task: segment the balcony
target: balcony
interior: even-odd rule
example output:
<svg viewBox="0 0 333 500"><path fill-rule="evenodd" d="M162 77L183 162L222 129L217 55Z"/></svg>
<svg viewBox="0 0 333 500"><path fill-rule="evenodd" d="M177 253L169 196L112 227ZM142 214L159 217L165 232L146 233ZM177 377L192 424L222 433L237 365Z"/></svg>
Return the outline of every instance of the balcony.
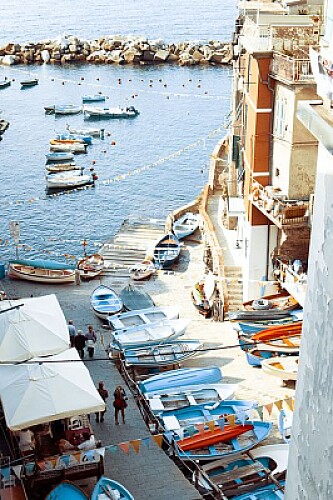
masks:
<svg viewBox="0 0 333 500"><path fill-rule="evenodd" d="M308 225L309 223L309 201L291 200L281 193L279 189L268 186L264 187L255 182L253 189L253 193L248 197L252 204L270 220L275 225L280 229L285 228Z"/></svg>
<svg viewBox="0 0 333 500"><path fill-rule="evenodd" d="M303 55L303 57L292 56L280 53L274 53L270 71L271 76L286 83L293 84L315 83L315 79L311 67L310 58Z"/></svg>

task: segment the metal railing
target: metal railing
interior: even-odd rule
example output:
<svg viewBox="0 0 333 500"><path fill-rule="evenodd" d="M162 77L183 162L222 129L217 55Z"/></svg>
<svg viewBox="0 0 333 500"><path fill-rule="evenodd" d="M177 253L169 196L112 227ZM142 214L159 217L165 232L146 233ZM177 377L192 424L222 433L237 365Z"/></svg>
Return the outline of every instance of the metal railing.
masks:
<svg viewBox="0 0 333 500"><path fill-rule="evenodd" d="M273 58L271 65L270 72L271 75L282 79L291 83L314 83L314 77L312 73L311 64L309 58L305 58L293 57L285 54L279 53L274 53Z"/></svg>

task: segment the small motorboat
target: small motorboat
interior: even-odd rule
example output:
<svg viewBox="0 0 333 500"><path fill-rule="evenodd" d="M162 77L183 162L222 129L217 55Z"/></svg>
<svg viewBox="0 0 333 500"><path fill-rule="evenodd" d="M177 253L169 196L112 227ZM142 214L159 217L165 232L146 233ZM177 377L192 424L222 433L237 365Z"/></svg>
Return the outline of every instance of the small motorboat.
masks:
<svg viewBox="0 0 333 500"><path fill-rule="evenodd" d="M162 373L151 377L146 380L139 382L139 387L142 393L169 393L170 390L177 389L181 387L207 384L218 383L222 380L222 373L220 367L210 366L211 367L195 368L184 368L168 371Z"/></svg>
<svg viewBox="0 0 333 500"><path fill-rule="evenodd" d="M87 174L83 174L82 171L75 170L65 171L66 172L50 173L45 176L46 184L46 188L48 192L58 190L67 190L74 189L85 186L93 186L95 183L95 176L93 173Z"/></svg>
<svg viewBox="0 0 333 500"><path fill-rule="evenodd" d="M272 427L272 423L259 421L247 421L246 424L227 425L222 429L216 426L214 430L205 430L202 432L181 440L176 438L175 439L176 448L178 456L183 460L197 460L201 461L212 460L219 458L228 458L235 454L249 450L253 448L267 437ZM188 448L183 451L182 446Z"/></svg>
<svg viewBox="0 0 333 500"><path fill-rule="evenodd" d="M76 134L85 136L100 137L104 129L94 128L88 128L78 129L71 127L68 125L67 124L66 128L70 134Z"/></svg>
<svg viewBox="0 0 333 500"><path fill-rule="evenodd" d="M99 254L94 254L87 256L79 261L77 266L80 272L81 279L92 279L99 275L103 272L104 268L104 258Z"/></svg>
<svg viewBox="0 0 333 500"><path fill-rule="evenodd" d="M7 79L2 79L4 80L0 80L0 89L2 89L10 86L11 85L11 81Z"/></svg>
<svg viewBox="0 0 333 500"><path fill-rule="evenodd" d="M134 500L134 498L128 490L121 484L115 481L104 476L102 476L98 481L94 488L90 498L90 500L100 500L104 499L121 500Z"/></svg>
<svg viewBox="0 0 333 500"><path fill-rule="evenodd" d="M112 332L112 336L111 349L119 350L132 349L149 346L152 344L158 344L172 341L180 336L184 335L186 329L188 325L188 320L180 319L173 320L166 320L162 323L154 323L132 327Z"/></svg>
<svg viewBox="0 0 333 500"><path fill-rule="evenodd" d="M72 115L81 113L83 109L81 105L75 105L70 104L66 105L55 105L54 108L54 114L57 115Z"/></svg>
<svg viewBox="0 0 333 500"><path fill-rule="evenodd" d="M179 316L179 309L175 306L168 306L164 307L155 307L147 308L140 310L135 310L117 314L112 316L108 318L109 326L110 324L111 329L115 330L147 324L154 323L160 323L168 319L177 319Z"/></svg>
<svg viewBox="0 0 333 500"><path fill-rule="evenodd" d="M158 414L162 411L169 410L174 410L178 408L190 405L206 404L213 401L216 403L231 398L239 385L235 384L208 384L201 386L186 386L171 390L166 394L145 393L144 395L153 413Z"/></svg>
<svg viewBox="0 0 333 500"><path fill-rule="evenodd" d="M20 279L24 280L50 284L69 283L75 282L75 267L68 264L49 260L13 260L9 261L8 277L15 279Z"/></svg>
<svg viewBox="0 0 333 500"><path fill-rule="evenodd" d="M163 236L156 244L154 250L154 259L155 265L161 268L167 268L171 266L179 257L180 253L180 242L176 236L172 232Z"/></svg>
<svg viewBox="0 0 333 500"><path fill-rule="evenodd" d="M83 154L87 153L87 144L79 142L69 142L51 141L53 142L50 146L50 150L56 152L67 152L67 151L74 154Z"/></svg>
<svg viewBox="0 0 333 500"><path fill-rule="evenodd" d="M39 81L38 78L31 78L26 80L20 81L21 88L25 88L34 86L38 85Z"/></svg>
<svg viewBox="0 0 333 500"><path fill-rule="evenodd" d="M215 288L215 278L213 274L209 272L204 279L196 283L192 289L191 293L192 301L194 305L201 315L206 317L210 317L212 310L213 302L212 298L214 294Z"/></svg>
<svg viewBox="0 0 333 500"><path fill-rule="evenodd" d="M130 283L120 291L120 296L126 309L130 311L133 310L141 310L147 308L147 309L156 306L153 300L148 293L140 290L135 287Z"/></svg>
<svg viewBox="0 0 333 500"><path fill-rule="evenodd" d="M199 227L199 222L198 215L191 212L187 212L178 219L173 223L173 232L179 240L187 237L194 233Z"/></svg>
<svg viewBox="0 0 333 500"><path fill-rule="evenodd" d="M172 340L172 343L162 343L152 346L145 346L140 348L126 349L124 353L125 362L127 366L143 366L147 367L166 366L177 364L184 360L199 354L203 344L198 340Z"/></svg>
<svg viewBox="0 0 333 500"><path fill-rule="evenodd" d="M146 259L141 262L137 264L131 266L129 269L130 278L136 281L148 280L152 275L156 273L156 269L154 264L151 260L147 259Z"/></svg>
<svg viewBox="0 0 333 500"><path fill-rule="evenodd" d="M71 162L67 163L60 163L46 164L45 168L47 172L51 173L66 172L75 170L76 171L83 171L84 167L79 166L74 163L76 162Z"/></svg>
<svg viewBox="0 0 333 500"><path fill-rule="evenodd" d="M104 108L100 107L84 106L83 110L85 117L108 118L112 119L117 118L133 118L139 115L139 111L133 106L131 106L124 108L119 107L113 108Z"/></svg>
<svg viewBox="0 0 333 500"><path fill-rule="evenodd" d="M104 285L99 285L92 293L90 299L90 303L92 308L94 312L99 318L104 319L113 314L119 313L123 308L123 304L120 298L114 290L109 287Z"/></svg>
<svg viewBox="0 0 333 500"><path fill-rule="evenodd" d="M74 159L74 154L69 152L50 152L45 155L47 160L47 161L54 162L61 162Z"/></svg>
<svg viewBox="0 0 333 500"><path fill-rule="evenodd" d="M86 144L90 145L93 143L93 139L91 135L75 134L71 134L67 132L68 133L56 134L55 140L77 140Z"/></svg>
<svg viewBox="0 0 333 500"><path fill-rule="evenodd" d="M99 102L103 102L106 100L107 96L102 94L96 94L94 95L86 95L82 96L82 103Z"/></svg>
<svg viewBox="0 0 333 500"><path fill-rule="evenodd" d="M277 357L272 357L269 359L263 360L261 364L263 371L268 374L282 379L283 380L289 380L296 381L297 379L298 370L299 356L290 356L284 357L281 356Z"/></svg>
<svg viewBox="0 0 333 500"><path fill-rule="evenodd" d="M46 497L46 500L81 500L89 498L82 489L78 487L72 483L68 481L63 481L56 486L50 491Z"/></svg>
<svg viewBox="0 0 333 500"><path fill-rule="evenodd" d="M264 296L255 300L248 301L243 303L243 308L250 311L257 310L269 310L273 309L286 310L292 310L300 307L296 299L286 292L281 292L281 293L270 295Z"/></svg>
<svg viewBox="0 0 333 500"><path fill-rule="evenodd" d="M207 446L207 438L212 445L214 441L218 442L221 438L216 436L216 432L212 434L211 439L210 434L206 434L202 442L200 440L201 433L188 435L188 428L190 425L203 424L207 425L207 422L215 422L217 426L217 421L223 419L226 415L242 416L243 423L252 414L252 410L257 406L257 401L235 400L225 400L217 403L214 400L203 404L188 406L174 410L170 410L164 411L159 414L159 418L166 430L176 431L180 429L184 429L184 440L176 443L185 451L192 448L196 449ZM239 424L241 428L244 424ZM220 426L217 430L221 431Z"/></svg>

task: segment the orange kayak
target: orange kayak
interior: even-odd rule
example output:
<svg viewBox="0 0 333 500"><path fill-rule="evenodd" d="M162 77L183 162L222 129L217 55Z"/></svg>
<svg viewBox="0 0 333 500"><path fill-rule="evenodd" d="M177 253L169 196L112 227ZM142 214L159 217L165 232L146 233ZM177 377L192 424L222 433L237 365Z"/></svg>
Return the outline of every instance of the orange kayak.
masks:
<svg viewBox="0 0 333 500"><path fill-rule="evenodd" d="M251 430L255 427L251 424L243 425L235 424L237 425L227 426L223 429L217 428L212 431L210 430L206 430L202 432L192 436L183 439L177 442L177 444L182 451L188 451L194 449L198 449L203 448L222 442L229 441Z"/></svg>
<svg viewBox="0 0 333 500"><path fill-rule="evenodd" d="M297 324L289 325L282 325L278 327L274 327L268 328L257 333L252 336L251 340L255 341L262 342L273 340L279 338L289 337L291 336L300 335L302 331L302 322L298 322Z"/></svg>

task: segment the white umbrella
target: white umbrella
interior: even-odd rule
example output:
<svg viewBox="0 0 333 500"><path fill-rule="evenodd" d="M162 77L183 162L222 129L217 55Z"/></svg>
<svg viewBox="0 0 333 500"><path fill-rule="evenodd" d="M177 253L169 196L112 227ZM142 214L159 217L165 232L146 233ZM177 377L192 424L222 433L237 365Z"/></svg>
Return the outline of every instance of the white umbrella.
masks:
<svg viewBox="0 0 333 500"><path fill-rule="evenodd" d="M17 365L0 364L0 395L7 425L13 431L18 430L42 423L78 415L101 411L105 410L105 404L94 385L88 370L77 353L76 349L70 349L62 353L46 358L35 358L28 362Z"/></svg>
<svg viewBox="0 0 333 500"><path fill-rule="evenodd" d="M11 362L28 360L36 356L43 356L56 354L68 349L70 343L68 329L65 318L56 296L50 295L13 301L6 301L0 302L0 362Z"/></svg>

